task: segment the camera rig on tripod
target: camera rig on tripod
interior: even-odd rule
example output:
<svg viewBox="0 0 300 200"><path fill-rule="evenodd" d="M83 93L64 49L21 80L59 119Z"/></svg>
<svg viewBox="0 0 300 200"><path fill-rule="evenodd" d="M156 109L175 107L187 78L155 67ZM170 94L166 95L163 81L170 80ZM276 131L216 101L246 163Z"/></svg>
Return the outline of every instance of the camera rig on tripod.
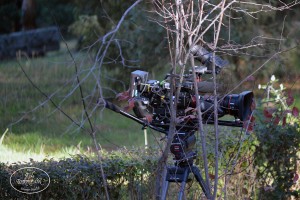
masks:
<svg viewBox="0 0 300 200"><path fill-rule="evenodd" d="M196 156L194 149L196 138L194 133L198 130L199 124L195 107L200 106L202 114L203 124L214 124L214 98L217 98L218 102L217 110L218 112L218 118L228 115L233 116L234 120L218 120L218 125L237 127L243 127L245 121L250 120L253 111L254 99L253 91L245 91L239 94L230 94L223 97L206 97L202 94L212 93L214 90L214 83L202 80L202 75L207 74L212 74L212 65L215 64L215 72L219 73L228 62L217 56L213 57L213 54L209 52L201 46L196 46L191 49L191 54L202 63L202 66L194 66L197 79L195 81L191 69L189 74L184 75L181 83L178 78L171 74L167 74L163 81L152 80L148 80L148 72L138 70L131 72L131 77L130 88L128 93L129 101L134 112L134 115L127 112L110 102L106 101L105 104L107 108L135 121L143 125L157 131L168 135L170 124L170 104L176 105L177 111L177 121L175 126L177 131L173 138L170 150L174 156L175 166L167 168L166 183L162 193L162 199L166 198L169 182L177 182L181 183L181 187L178 200L183 197L185 185L188 180L189 173L192 172L200 185L204 193L209 200L211 196L209 188L202 178L200 171L193 163ZM172 86L180 91L179 96L175 99L175 94L170 91ZM196 106L196 96L199 96L200 104ZM199 90L195 91L194 85L196 81ZM199 95L194 95L197 91Z"/></svg>

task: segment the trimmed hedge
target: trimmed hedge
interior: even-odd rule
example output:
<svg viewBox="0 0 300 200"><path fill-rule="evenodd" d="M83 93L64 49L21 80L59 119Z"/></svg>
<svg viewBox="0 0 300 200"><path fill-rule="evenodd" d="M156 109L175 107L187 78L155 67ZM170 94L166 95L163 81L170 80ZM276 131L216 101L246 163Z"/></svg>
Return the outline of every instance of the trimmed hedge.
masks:
<svg viewBox="0 0 300 200"><path fill-rule="evenodd" d="M41 162L36 162L32 160L26 163L15 163L11 165L6 165L0 162L0 199L62 199L66 200L87 199L106 199L101 174L99 161L80 155L58 161L52 159ZM153 176L157 163L157 152L153 153L148 153L152 150L145 152L144 150L134 151L123 150L104 155L102 165L107 178L109 194L111 199L151 199L154 192L154 184ZM26 194L16 191L10 184L10 176L17 170L24 167L35 167L44 170L50 177L50 184L48 188L40 193L32 194Z"/></svg>

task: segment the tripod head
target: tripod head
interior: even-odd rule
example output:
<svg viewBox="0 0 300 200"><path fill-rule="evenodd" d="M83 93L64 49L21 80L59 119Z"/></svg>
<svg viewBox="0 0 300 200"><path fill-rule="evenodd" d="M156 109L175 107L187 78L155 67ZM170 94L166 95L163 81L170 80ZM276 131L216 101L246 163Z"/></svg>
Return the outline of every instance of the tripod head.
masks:
<svg viewBox="0 0 300 200"><path fill-rule="evenodd" d="M194 160L196 156L196 152L194 150L194 146L196 142L196 138L194 134L194 132L189 132L187 133L177 133L174 135L172 143L170 149L171 152L174 156L175 165L180 167L191 166L193 165L193 160Z"/></svg>

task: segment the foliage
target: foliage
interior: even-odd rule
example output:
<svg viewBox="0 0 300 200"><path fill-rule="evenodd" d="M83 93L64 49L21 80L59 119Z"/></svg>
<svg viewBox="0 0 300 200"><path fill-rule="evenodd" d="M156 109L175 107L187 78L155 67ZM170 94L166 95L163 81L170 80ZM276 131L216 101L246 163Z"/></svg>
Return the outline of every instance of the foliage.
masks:
<svg viewBox="0 0 300 200"><path fill-rule="evenodd" d="M277 9L261 12L253 13L252 18L245 13L239 13L232 12L230 17L223 19L230 21L230 26L226 27L223 27L222 34L224 45L229 42L242 45L249 45L249 49L238 52L233 52L228 59L232 65L231 73L234 73L233 79L239 79L246 77L244 76L252 72L265 61L265 60L279 51L291 48L295 48L299 42L297 40L299 33L298 25L299 19L297 11L300 5L296 5L290 9ZM264 68L257 76L258 78L267 80L270 74L274 74L279 78L291 81L291 78L296 79L300 71L296 69L300 62L295 60L299 57L299 46L294 50L295 54L291 51L273 59L274 63L267 64L268 67ZM290 0L284 1L273 1L265 0L263 1L252 1L258 4L264 3L269 6L282 6L286 3L290 3ZM248 11L252 11L255 6L250 6L246 8ZM248 56L241 56L241 54L245 54ZM244 4L240 6L243 8Z"/></svg>
<svg viewBox="0 0 300 200"><path fill-rule="evenodd" d="M53 25L57 25L60 29L64 35L64 37L67 32L68 26L73 22L75 18L74 15L74 11L75 7L73 1L74 0L53 0L49 1L45 0L36 0L37 8L37 17L36 21L38 27L44 27Z"/></svg>
<svg viewBox="0 0 300 200"><path fill-rule="evenodd" d="M149 11L153 8L152 4L148 3L140 5L131 12L122 24L117 37L119 42L121 46L126 61L125 66L134 64L135 66L141 65L142 67L147 65L152 67L160 62L167 52L163 51L165 42L164 35L164 28L149 20L151 15ZM76 10L75 8L76 18L82 15L89 16L97 15L100 27L107 32L111 30L118 22L127 8L132 5L132 2L123 0L119 1L104 1L100 3L96 0L85 2L79 0L75 0ZM116 46L111 52L112 57L118 56L119 49ZM134 62L128 63L129 60L134 60L139 62L135 64ZM116 60L121 64L120 59ZM113 52L118 52L114 54Z"/></svg>
<svg viewBox="0 0 300 200"><path fill-rule="evenodd" d="M285 89L281 83L279 88L276 88L275 84L278 80L273 75L271 80L267 85L260 86L261 89L266 89L267 94L267 98L262 100L264 109L257 130L257 139L259 143L256 147L254 155L255 159L255 164L258 168L257 176L262 186L259 195L259 199L287 199L293 196L299 197L300 192L300 188L296 186L299 175L299 164L300 131L299 124L300 126L299 109L293 106L294 99L291 93L285 91Z"/></svg>
<svg viewBox="0 0 300 200"><path fill-rule="evenodd" d="M80 49L91 45L96 41L99 36L102 36L104 32L99 24L97 15L90 16L86 15L81 15L78 20L73 23L69 26L69 31L71 32L79 38L80 38L78 42L78 47L76 48Z"/></svg>
<svg viewBox="0 0 300 200"><path fill-rule="evenodd" d="M19 24L21 19L21 10L18 10L17 5L18 7L18 0L2 0L0 3L0 22L1 20L0 27L0 34L4 34L9 33L17 30L15 30ZM20 5L20 0L19 3Z"/></svg>
<svg viewBox="0 0 300 200"><path fill-rule="evenodd" d="M156 23L149 21L150 14L145 11L153 9L151 4L141 4L130 12L122 23L116 37L108 49L107 54L104 60L103 70L104 78L109 80L108 87L112 88L115 90L123 90L124 85L128 86L130 74L134 69L139 69L151 71L152 78L160 72L165 65L166 57L168 52L164 48L166 45L166 40L164 37L164 29ZM98 1L90 1L88 2L76 1L76 13L79 19L74 22L70 28L70 30L81 30L80 34L74 34L85 37L86 43L80 39L78 40L84 43L77 46L80 48L93 44L92 48L88 49L92 56L99 46L104 34L112 30L113 27L116 27L124 12L132 3L127 1L104 1L100 5ZM83 21L83 16L89 16L89 18L96 15L98 19L97 28L92 30L93 23L87 21ZM83 32L82 27L87 26L92 27ZM120 85L120 79L124 83ZM90 51L92 49L95 51Z"/></svg>
<svg viewBox="0 0 300 200"><path fill-rule="evenodd" d="M299 126L299 110L297 107L293 106L294 104L294 98L290 91L285 93L285 89L282 83L277 90L275 87L275 83L279 81L277 80L276 79L274 75L271 78L270 82L266 85L263 86L259 85L259 89L265 89L267 93L267 98L263 99L262 101L266 106L264 110L264 115L267 119L267 122L274 122L272 123L276 125L280 124L283 127L288 124L289 125L294 126Z"/></svg>
<svg viewBox="0 0 300 200"><path fill-rule="evenodd" d="M66 199L64 200L73 199L105 199L105 196L102 179L100 172L100 163L94 159L88 158L82 155L78 155L71 158L58 161L52 160L45 160L42 162L31 161L26 163L17 163L7 166L0 163L0 199ZM138 149L130 151L124 149L119 151L107 153L103 152L103 161L102 163L108 183L109 193L111 199L151 199L151 193L153 186L152 175L155 170L157 155L156 149L150 149L146 151L142 149ZM22 167L37 167L47 172L50 177L50 185L46 190L40 193L29 195L18 192L11 187L9 181L11 174Z"/></svg>

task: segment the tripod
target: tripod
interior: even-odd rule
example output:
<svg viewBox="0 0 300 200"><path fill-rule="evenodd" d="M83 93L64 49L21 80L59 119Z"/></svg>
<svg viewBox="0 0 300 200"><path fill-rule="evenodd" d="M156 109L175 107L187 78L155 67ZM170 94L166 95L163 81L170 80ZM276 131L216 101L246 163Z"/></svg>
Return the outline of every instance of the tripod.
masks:
<svg viewBox="0 0 300 200"><path fill-rule="evenodd" d="M202 177L199 169L195 166L193 164L196 154L192 149L195 143L196 139L193 132L189 133L179 133L174 136L170 149L173 154L174 154L175 166L167 168L167 171L162 191L162 199L166 199L170 183L173 182L180 183L180 190L178 194L178 200L183 199L185 186L188 181L189 174L192 172L200 186L205 195L209 200L211 197L209 189Z"/></svg>
<svg viewBox="0 0 300 200"><path fill-rule="evenodd" d="M187 184L189 174L192 172L204 193L207 198L211 199L209 187L204 181L202 177L199 169L195 166L193 164L196 154L193 150L196 141L195 132L195 126L180 126L177 128L185 131L182 133L177 133L174 137L170 149L174 156L175 166L167 168L167 173L165 179L164 186L162 190L162 199L166 199L167 194L169 185L170 182L174 182L181 183L181 186L178 199L180 200L183 198L185 185ZM116 112L141 124L145 127L148 127L159 132L166 134L169 126L168 124L164 124L148 123L143 120L128 113L122 110L117 106L105 100L106 105L105 106L109 109ZM219 121L219 125L235 126L239 126L239 124L229 122L225 121Z"/></svg>

